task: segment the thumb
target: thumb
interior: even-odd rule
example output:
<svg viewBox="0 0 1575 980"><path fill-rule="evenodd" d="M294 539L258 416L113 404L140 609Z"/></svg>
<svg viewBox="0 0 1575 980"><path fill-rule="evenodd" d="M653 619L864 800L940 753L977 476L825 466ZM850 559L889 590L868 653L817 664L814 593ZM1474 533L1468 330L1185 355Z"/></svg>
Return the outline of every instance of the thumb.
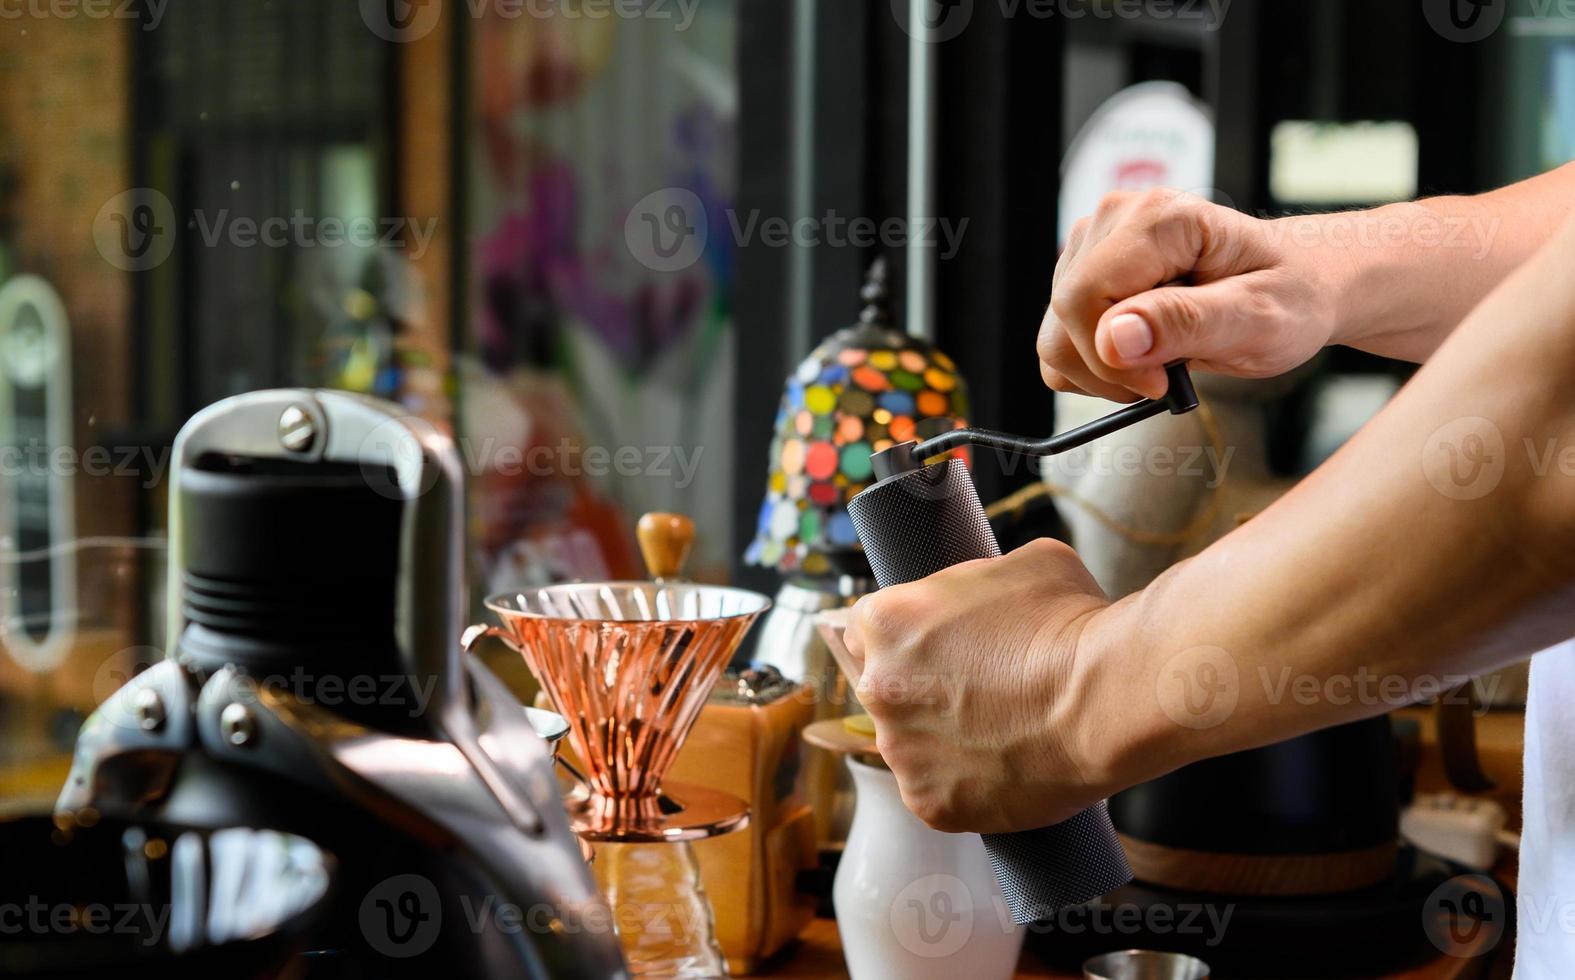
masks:
<svg viewBox="0 0 1575 980"><path fill-rule="evenodd" d="M1186 359L1228 361L1246 339L1242 334L1247 322L1240 314L1245 300L1239 283L1224 280L1199 286L1168 286L1145 292L1116 304L1101 317L1095 332L1095 351L1103 362L1119 370L1155 369L1171 362Z"/></svg>

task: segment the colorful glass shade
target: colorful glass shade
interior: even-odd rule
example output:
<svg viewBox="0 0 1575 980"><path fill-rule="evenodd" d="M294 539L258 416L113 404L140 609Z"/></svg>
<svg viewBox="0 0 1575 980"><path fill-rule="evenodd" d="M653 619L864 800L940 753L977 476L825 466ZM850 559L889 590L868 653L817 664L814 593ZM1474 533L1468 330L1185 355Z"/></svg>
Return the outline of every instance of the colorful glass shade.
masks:
<svg viewBox="0 0 1575 980"><path fill-rule="evenodd" d="M873 480L870 455L901 441L926 438L964 425L969 410L966 384L948 355L892 326L887 312L884 264L877 260L861 293L866 304L858 322L827 337L787 378L771 444L766 496L759 514L755 536L744 557L750 564L814 576L869 573L845 505Z"/></svg>

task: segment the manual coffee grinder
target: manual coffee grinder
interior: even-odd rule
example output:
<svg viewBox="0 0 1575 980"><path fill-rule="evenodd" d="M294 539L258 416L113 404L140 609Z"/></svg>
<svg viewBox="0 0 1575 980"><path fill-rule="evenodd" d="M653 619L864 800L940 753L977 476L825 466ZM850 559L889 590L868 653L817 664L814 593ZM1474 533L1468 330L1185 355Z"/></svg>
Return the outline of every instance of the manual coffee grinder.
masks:
<svg viewBox="0 0 1575 980"><path fill-rule="evenodd" d="M960 562L1000 556L1000 548L965 464L957 459L926 465L926 461L965 445L1024 455L1047 456L1069 451L1102 436L1162 413L1181 414L1197 409L1198 400L1184 363L1167 365L1169 388L1164 398L1139 402L1065 433L1038 441L982 429L956 429L921 442L908 441L872 455L877 482L849 501L849 512L880 587L915 581ZM1062 823L1028 832L984 835L984 844L1014 920L1023 924L1051 917L1062 908L1091 900L1128 882L1132 875L1104 802Z"/></svg>

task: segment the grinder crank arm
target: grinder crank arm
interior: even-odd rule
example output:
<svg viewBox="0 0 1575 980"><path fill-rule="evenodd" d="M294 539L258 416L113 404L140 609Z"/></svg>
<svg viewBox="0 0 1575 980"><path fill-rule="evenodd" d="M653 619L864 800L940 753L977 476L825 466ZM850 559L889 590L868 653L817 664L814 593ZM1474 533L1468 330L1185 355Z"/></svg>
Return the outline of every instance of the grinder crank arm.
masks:
<svg viewBox="0 0 1575 980"><path fill-rule="evenodd" d="M958 458L927 466L924 461L966 444L1044 457L1064 452L1160 413L1184 414L1198 408L1198 399L1184 362L1166 366L1170 384L1165 398L1136 403L1088 424L1040 441L982 429L957 429L920 443L908 442L872 455L877 481L848 502L849 512L880 588L915 581L963 561L1000 556L1001 551L966 466ZM1133 876L1105 806L1102 802L1059 824L1020 833L983 835L986 850L1015 922L1024 923L1047 919L1065 907L1089 901L1129 882Z"/></svg>
<svg viewBox="0 0 1575 980"><path fill-rule="evenodd" d="M1169 386L1164 398L1143 400L1129 405L1111 414L1063 433L1038 440L986 429L966 428L947 432L922 442L904 442L871 456L878 481L922 467L924 461L967 445L1018 454L1043 457L1060 454L1159 414L1185 415L1198 407L1198 397L1184 361L1178 361L1166 366Z"/></svg>

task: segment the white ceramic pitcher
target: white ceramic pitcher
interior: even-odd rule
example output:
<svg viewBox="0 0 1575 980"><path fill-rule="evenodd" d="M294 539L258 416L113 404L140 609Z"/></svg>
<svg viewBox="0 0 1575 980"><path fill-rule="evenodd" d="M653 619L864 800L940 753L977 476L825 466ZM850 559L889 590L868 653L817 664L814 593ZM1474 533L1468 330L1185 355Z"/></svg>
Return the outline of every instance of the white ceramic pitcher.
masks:
<svg viewBox="0 0 1575 980"><path fill-rule="evenodd" d="M1013 924L978 834L945 834L927 827L904 807L895 777L886 769L850 759L846 760L855 782L857 801L853 821L834 882L833 899L846 962L852 980L1008 980L1014 975L1025 933Z"/></svg>

